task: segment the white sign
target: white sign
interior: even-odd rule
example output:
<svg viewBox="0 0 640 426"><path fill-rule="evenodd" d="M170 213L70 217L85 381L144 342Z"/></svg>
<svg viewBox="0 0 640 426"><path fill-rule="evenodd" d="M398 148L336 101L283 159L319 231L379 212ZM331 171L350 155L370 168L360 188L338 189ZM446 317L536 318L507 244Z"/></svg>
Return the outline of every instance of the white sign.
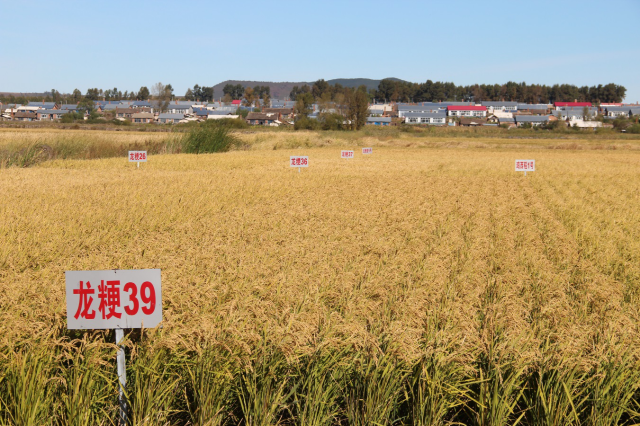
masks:
<svg viewBox="0 0 640 426"><path fill-rule="evenodd" d="M341 153L341 158L354 158L354 151L350 150L342 150Z"/></svg>
<svg viewBox="0 0 640 426"><path fill-rule="evenodd" d="M368 148L362 148L362 154L372 154L372 148L370 147Z"/></svg>
<svg viewBox="0 0 640 426"><path fill-rule="evenodd" d="M535 171L535 160L515 160L515 171L517 172L521 171L525 172L525 176L527 171Z"/></svg>
<svg viewBox="0 0 640 426"><path fill-rule="evenodd" d="M147 152L145 151L129 151L129 162L147 162Z"/></svg>
<svg viewBox="0 0 640 426"><path fill-rule="evenodd" d="M139 270L70 271L65 272L66 279L67 329L111 329L134 328L155 328L162 320L162 307L161 274L160 268Z"/></svg>
<svg viewBox="0 0 640 426"><path fill-rule="evenodd" d="M290 167L308 167L309 162L308 160L308 156L290 156Z"/></svg>

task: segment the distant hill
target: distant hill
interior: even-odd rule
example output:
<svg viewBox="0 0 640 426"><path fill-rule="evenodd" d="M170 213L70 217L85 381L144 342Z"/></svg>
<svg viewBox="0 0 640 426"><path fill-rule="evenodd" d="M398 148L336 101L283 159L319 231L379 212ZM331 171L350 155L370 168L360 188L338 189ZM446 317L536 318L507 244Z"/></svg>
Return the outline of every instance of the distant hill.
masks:
<svg viewBox="0 0 640 426"><path fill-rule="evenodd" d="M218 99L224 96L223 91L224 86L228 84L236 85L240 83L243 87L270 86L271 97L280 99L288 97L294 86L312 85L314 82L279 82L257 81L249 81L227 80L214 86L214 97ZM334 85L338 83L345 87L358 87L363 84L369 89L377 89L381 80L377 80L364 78L340 78L338 79L326 80L329 84ZM403 81L396 78L389 78L396 81Z"/></svg>
<svg viewBox="0 0 640 426"><path fill-rule="evenodd" d="M345 87L358 87L364 85L369 89L377 89L381 80L376 80L364 78L354 78L350 79L334 79L326 81L330 84L334 85L338 83ZM404 81L395 77L390 77L389 80L400 81Z"/></svg>

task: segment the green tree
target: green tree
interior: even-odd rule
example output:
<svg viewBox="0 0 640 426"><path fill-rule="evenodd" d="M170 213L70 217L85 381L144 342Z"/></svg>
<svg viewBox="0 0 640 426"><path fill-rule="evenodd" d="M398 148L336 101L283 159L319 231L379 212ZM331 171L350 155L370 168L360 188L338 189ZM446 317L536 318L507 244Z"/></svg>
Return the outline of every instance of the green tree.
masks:
<svg viewBox="0 0 640 426"><path fill-rule="evenodd" d="M91 88L87 90L85 97L86 98L92 100L98 100L99 98L99 90L96 88Z"/></svg>
<svg viewBox="0 0 640 426"><path fill-rule="evenodd" d="M327 92L331 93L330 92L331 89L329 83L328 83L323 79L318 79L313 85L311 89L311 92L315 99L319 99Z"/></svg>
<svg viewBox="0 0 640 426"><path fill-rule="evenodd" d="M171 85L165 85L159 82L152 86L152 91L153 97L158 103L158 111L166 111L173 95L173 90Z"/></svg>
<svg viewBox="0 0 640 426"><path fill-rule="evenodd" d="M302 117L307 117L311 112L311 106L313 105L314 99L313 95L309 91L304 93L299 93L296 98L296 103L294 109L296 115Z"/></svg>
<svg viewBox="0 0 640 426"><path fill-rule="evenodd" d="M148 100L150 96L150 92L148 88L146 86L142 86L138 92L136 99L139 100Z"/></svg>
<svg viewBox="0 0 640 426"><path fill-rule="evenodd" d="M75 103L79 102L82 97L82 93L76 88L73 92L72 95L72 99Z"/></svg>
<svg viewBox="0 0 640 426"><path fill-rule="evenodd" d="M250 87L247 87L244 92L244 102L245 106L251 106L253 103L255 99L254 93L254 89Z"/></svg>
<svg viewBox="0 0 640 426"><path fill-rule="evenodd" d="M185 99L190 101L194 100L194 96L192 91L191 88L188 88L185 94Z"/></svg>
<svg viewBox="0 0 640 426"><path fill-rule="evenodd" d="M352 130L359 130L365 125L368 113L368 97L366 93L360 90L352 91L350 89L346 95L347 111L346 115Z"/></svg>

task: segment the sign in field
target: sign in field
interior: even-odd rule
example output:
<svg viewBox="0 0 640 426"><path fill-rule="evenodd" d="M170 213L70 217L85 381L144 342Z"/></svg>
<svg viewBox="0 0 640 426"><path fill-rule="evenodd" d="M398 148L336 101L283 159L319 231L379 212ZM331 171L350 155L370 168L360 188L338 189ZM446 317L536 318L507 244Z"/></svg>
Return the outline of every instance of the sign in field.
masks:
<svg viewBox="0 0 640 426"><path fill-rule="evenodd" d="M162 298L160 269L146 269L140 270L69 271L66 272L67 329L100 329L151 328L156 327L162 320Z"/></svg>
<svg viewBox="0 0 640 426"><path fill-rule="evenodd" d="M526 173L535 171L535 160L515 160L515 171L518 172L524 172L526 177Z"/></svg>
<svg viewBox="0 0 640 426"><path fill-rule="evenodd" d="M354 158L354 151L352 150L342 150L341 153L341 158L349 159L350 158Z"/></svg>
<svg viewBox="0 0 640 426"><path fill-rule="evenodd" d="M362 148L362 154L372 154L372 148L370 147L366 148Z"/></svg>
<svg viewBox="0 0 640 426"><path fill-rule="evenodd" d="M136 163L143 162L147 162L147 151L129 151L129 156L128 154L129 162L138 162Z"/></svg>
<svg viewBox="0 0 640 426"><path fill-rule="evenodd" d="M290 156L290 167L308 167L309 162L308 157L309 156Z"/></svg>

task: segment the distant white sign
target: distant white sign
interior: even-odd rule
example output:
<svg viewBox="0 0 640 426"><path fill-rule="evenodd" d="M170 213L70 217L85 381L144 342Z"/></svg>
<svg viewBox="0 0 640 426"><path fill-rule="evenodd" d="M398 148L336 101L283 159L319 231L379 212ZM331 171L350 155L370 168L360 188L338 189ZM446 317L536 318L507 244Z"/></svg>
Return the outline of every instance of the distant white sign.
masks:
<svg viewBox="0 0 640 426"><path fill-rule="evenodd" d="M308 167L309 162L308 157L309 156L290 156L290 167Z"/></svg>
<svg viewBox="0 0 640 426"><path fill-rule="evenodd" d="M526 172L530 172L535 171L535 160L515 160L515 171L517 172L521 172L519 171L525 172L526 176Z"/></svg>
<svg viewBox="0 0 640 426"><path fill-rule="evenodd" d="M342 150L341 153L341 158L346 158L346 159L350 158L354 158L354 151L350 150Z"/></svg>
<svg viewBox="0 0 640 426"><path fill-rule="evenodd" d="M147 152L145 151L129 151L129 162L147 162Z"/></svg>
<svg viewBox="0 0 640 426"><path fill-rule="evenodd" d="M362 154L372 154L372 148L370 147L366 148L362 148Z"/></svg>
<svg viewBox="0 0 640 426"><path fill-rule="evenodd" d="M162 320L162 307L161 274L160 268L139 270L70 271L65 272L66 279L67 329L100 329L151 328L156 327Z"/></svg>

